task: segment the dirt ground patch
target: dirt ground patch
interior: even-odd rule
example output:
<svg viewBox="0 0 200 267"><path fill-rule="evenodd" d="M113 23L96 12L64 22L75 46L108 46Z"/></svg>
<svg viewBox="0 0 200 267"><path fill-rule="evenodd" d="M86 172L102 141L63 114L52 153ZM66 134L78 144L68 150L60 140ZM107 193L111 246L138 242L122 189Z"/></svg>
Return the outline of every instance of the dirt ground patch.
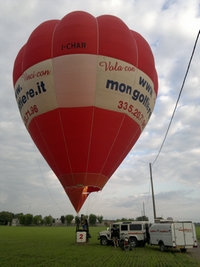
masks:
<svg viewBox="0 0 200 267"><path fill-rule="evenodd" d="M187 249L187 252L190 256L195 258L199 260L200 262L200 244L198 241L198 247L193 249Z"/></svg>

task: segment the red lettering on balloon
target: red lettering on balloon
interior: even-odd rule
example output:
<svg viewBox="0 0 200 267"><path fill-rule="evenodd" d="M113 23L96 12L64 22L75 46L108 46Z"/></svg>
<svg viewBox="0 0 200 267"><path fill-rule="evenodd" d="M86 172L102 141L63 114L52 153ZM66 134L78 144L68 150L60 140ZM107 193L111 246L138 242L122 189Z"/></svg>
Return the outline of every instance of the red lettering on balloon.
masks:
<svg viewBox="0 0 200 267"><path fill-rule="evenodd" d="M120 66L117 60L113 65L111 61L107 62L105 61L101 61L99 64L99 66L103 67L105 71L124 71L122 70L130 72L133 71L133 72L135 71L135 67L133 66L127 66L123 67L121 64Z"/></svg>
<svg viewBox="0 0 200 267"><path fill-rule="evenodd" d="M128 103L121 100L118 103L118 109L120 109L127 110L130 115L134 117L135 117L135 118L138 122L143 130L146 125L146 122L144 116L140 110L136 108L133 108L135 107L131 104L128 104Z"/></svg>
<svg viewBox="0 0 200 267"><path fill-rule="evenodd" d="M51 71L49 70L42 70L37 72L33 71L32 73L25 72L22 77L23 77L24 81L30 80L35 78L38 77L46 76L50 75Z"/></svg>

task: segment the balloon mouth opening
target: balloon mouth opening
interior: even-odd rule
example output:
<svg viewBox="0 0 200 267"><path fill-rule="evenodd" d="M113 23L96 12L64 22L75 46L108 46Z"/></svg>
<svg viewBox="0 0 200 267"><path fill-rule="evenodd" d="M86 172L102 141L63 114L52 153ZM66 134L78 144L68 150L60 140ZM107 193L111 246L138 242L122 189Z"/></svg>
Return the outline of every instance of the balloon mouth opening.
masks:
<svg viewBox="0 0 200 267"><path fill-rule="evenodd" d="M91 186L85 186L83 190L82 194L89 194L93 192L97 192L101 189L99 187Z"/></svg>
<svg viewBox="0 0 200 267"><path fill-rule="evenodd" d="M80 187L81 188L82 186L83 189L82 194L84 195L88 195L93 192L97 192L102 189L96 186L92 186L88 185L89 186L85 186L82 184L77 184L76 187Z"/></svg>

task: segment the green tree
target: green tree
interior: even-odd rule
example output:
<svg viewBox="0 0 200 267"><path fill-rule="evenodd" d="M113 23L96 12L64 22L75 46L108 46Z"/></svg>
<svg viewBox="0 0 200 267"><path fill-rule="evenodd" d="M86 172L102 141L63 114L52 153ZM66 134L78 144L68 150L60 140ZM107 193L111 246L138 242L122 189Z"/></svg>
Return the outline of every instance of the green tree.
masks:
<svg viewBox="0 0 200 267"><path fill-rule="evenodd" d="M45 225L51 226L52 224L53 219L51 215L47 216L46 217L45 215L44 220Z"/></svg>
<svg viewBox="0 0 200 267"><path fill-rule="evenodd" d="M66 218L65 216L67 223L67 225L71 225L71 223L74 218L74 216L70 214L68 214L67 216L66 214Z"/></svg>
<svg viewBox="0 0 200 267"><path fill-rule="evenodd" d="M92 225L96 225L97 217L96 215L92 214L90 214L89 217L89 224Z"/></svg>
<svg viewBox="0 0 200 267"><path fill-rule="evenodd" d="M1 213L0 211L0 224L7 225L9 224L10 226L12 222L13 217L14 219L14 214L10 212L6 211L2 211Z"/></svg>
<svg viewBox="0 0 200 267"><path fill-rule="evenodd" d="M63 214L60 218L60 219L63 225L65 222L65 216Z"/></svg>
<svg viewBox="0 0 200 267"><path fill-rule="evenodd" d="M97 219L100 224L101 224L103 220L103 216L101 215L102 216L97 216Z"/></svg>
<svg viewBox="0 0 200 267"><path fill-rule="evenodd" d="M120 220L125 222L129 220L126 218L123 218Z"/></svg>
<svg viewBox="0 0 200 267"><path fill-rule="evenodd" d="M16 213L18 214L14 214L14 218L18 218L19 220L19 216L24 214L22 213Z"/></svg>
<svg viewBox="0 0 200 267"><path fill-rule="evenodd" d="M22 226L23 225L25 224L25 215L21 214L18 216L19 222Z"/></svg>
<svg viewBox="0 0 200 267"><path fill-rule="evenodd" d="M33 221L33 215L31 214L26 214L25 217L25 225L31 225Z"/></svg>
<svg viewBox="0 0 200 267"><path fill-rule="evenodd" d="M42 216L40 215L35 215L33 218L33 222L36 226L37 225L41 224L42 220Z"/></svg>
<svg viewBox="0 0 200 267"><path fill-rule="evenodd" d="M149 218L148 217L144 215L145 216L140 216L136 218L136 221L149 221Z"/></svg>

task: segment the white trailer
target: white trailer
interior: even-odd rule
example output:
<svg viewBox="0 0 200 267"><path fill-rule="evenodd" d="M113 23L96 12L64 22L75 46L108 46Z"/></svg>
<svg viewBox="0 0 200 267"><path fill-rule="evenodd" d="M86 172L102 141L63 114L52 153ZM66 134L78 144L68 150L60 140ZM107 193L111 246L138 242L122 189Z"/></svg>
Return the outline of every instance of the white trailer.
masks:
<svg viewBox="0 0 200 267"><path fill-rule="evenodd" d="M160 250L163 251L167 250L167 248L174 248L179 249L183 252L184 252L189 248L197 248L197 243L196 232L194 224L190 221L176 221L178 222L170 221L160 221L160 223L156 223L151 225L149 229L150 239L150 245L156 245L160 246Z"/></svg>

